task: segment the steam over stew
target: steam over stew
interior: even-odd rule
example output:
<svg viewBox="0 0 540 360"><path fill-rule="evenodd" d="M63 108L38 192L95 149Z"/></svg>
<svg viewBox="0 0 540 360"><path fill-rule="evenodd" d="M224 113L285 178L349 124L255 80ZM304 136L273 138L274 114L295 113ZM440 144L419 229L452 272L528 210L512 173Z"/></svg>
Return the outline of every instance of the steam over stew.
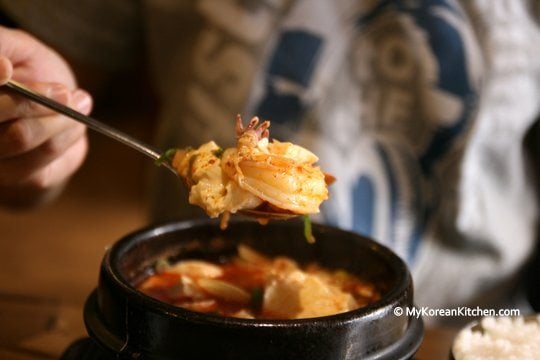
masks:
<svg viewBox="0 0 540 360"><path fill-rule="evenodd" d="M221 263L215 263L199 260L183 260L173 264L161 261L156 264L154 273L136 285L139 290L159 300L195 311L210 313L239 318L296 319L323 316L349 311L376 301L380 298L380 293L373 284L368 283L345 271L324 269L313 263L302 268L290 258L284 257L269 258L243 245L239 245L237 255Z"/></svg>

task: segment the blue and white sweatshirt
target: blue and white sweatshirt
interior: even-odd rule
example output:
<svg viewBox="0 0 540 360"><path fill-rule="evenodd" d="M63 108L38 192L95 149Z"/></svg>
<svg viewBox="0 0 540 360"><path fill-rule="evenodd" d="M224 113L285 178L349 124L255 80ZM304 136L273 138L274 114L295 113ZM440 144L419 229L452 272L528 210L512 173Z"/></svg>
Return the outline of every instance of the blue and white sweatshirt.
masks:
<svg viewBox="0 0 540 360"><path fill-rule="evenodd" d="M297 142L319 155L321 168L337 177L319 220L372 237L392 249L408 263L414 277L416 303L429 307L483 306L509 306L508 299L515 290L517 275L534 248L537 203L522 141L540 112L540 58L536 55L540 37L538 4L531 0L275 0L253 1L215 0L182 1L170 0L117 1L93 0L59 7L53 3L0 1L3 8L29 30L71 55L104 67L115 68L124 67L137 51L145 51L162 106L157 142L161 148L198 145L211 139L228 146L233 140L233 120L236 113L271 120L271 137ZM158 171L154 178L154 217L190 216L192 208L181 206L187 202L170 192L183 190L169 175ZM89 11L107 5L108 12ZM48 16L62 20L53 22L47 21Z"/></svg>

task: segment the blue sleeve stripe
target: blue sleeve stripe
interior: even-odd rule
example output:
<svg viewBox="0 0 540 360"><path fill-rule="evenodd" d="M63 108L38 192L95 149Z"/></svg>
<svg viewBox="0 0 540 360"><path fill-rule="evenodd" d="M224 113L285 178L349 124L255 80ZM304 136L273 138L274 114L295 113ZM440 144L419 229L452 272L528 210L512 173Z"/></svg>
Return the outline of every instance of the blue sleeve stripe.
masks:
<svg viewBox="0 0 540 360"><path fill-rule="evenodd" d="M380 142L376 146L377 151L382 160L382 161L388 182L388 186L390 198L390 223L388 224L390 231L389 240L391 244L395 244L395 228L397 217L398 190L398 187L395 174L391 164L388 152L386 150Z"/></svg>
<svg viewBox="0 0 540 360"><path fill-rule="evenodd" d="M353 196L352 200L353 204L353 231L369 236L373 236L375 205L375 191L373 181L367 176L361 175L352 189Z"/></svg>

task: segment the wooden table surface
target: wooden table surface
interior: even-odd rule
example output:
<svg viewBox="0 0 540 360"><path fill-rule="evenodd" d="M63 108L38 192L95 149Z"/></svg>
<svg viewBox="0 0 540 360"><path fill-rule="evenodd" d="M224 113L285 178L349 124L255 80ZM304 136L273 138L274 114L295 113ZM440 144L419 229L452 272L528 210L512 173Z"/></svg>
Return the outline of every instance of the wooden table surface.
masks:
<svg viewBox="0 0 540 360"><path fill-rule="evenodd" d="M142 195L145 178L133 178L131 174L141 174L149 163L132 151L99 136L91 135L91 154L82 169L75 177L63 196L54 204L31 212L13 213L0 209L0 359L26 360L35 359L56 359L71 342L86 335L82 318L82 306L87 296L96 285L99 265L106 248L123 235L146 225L146 210ZM449 329L427 329L424 342L415 358L428 360L447 359L455 330ZM117 171L118 163L123 163L121 172Z"/></svg>

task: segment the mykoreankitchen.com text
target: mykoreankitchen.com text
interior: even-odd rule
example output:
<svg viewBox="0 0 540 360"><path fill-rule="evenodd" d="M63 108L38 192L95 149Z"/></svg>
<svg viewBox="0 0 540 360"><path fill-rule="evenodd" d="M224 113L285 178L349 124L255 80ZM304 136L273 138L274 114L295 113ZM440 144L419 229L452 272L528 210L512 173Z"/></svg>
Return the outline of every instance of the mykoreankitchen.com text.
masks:
<svg viewBox="0 0 540 360"><path fill-rule="evenodd" d="M397 316L403 316L419 318L420 317L486 317L490 316L492 317L509 316L513 317L516 316L520 316L520 309L489 309L477 307L467 307L463 306L454 308L433 308L425 306L423 307L398 307L394 308L393 313Z"/></svg>

